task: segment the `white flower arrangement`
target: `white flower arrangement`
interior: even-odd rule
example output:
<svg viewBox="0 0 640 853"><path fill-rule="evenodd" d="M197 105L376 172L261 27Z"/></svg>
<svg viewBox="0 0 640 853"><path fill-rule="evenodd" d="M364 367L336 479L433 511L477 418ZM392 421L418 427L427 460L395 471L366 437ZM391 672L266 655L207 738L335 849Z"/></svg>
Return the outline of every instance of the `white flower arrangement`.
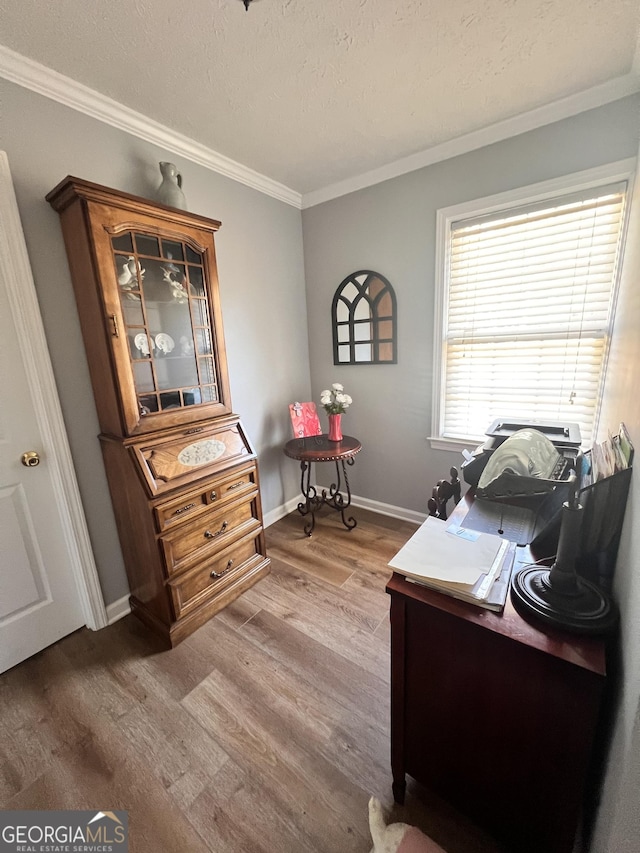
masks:
<svg viewBox="0 0 640 853"><path fill-rule="evenodd" d="M325 410L328 414L342 414L353 402L351 396L344 393L343 385L339 383L333 383L330 389L323 390L320 397L320 401Z"/></svg>

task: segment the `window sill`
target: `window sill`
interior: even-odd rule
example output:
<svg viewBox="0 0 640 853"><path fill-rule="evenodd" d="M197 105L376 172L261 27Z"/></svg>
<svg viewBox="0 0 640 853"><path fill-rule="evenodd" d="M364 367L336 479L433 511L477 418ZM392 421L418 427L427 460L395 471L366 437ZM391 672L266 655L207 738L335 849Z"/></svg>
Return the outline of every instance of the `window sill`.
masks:
<svg viewBox="0 0 640 853"><path fill-rule="evenodd" d="M438 436L431 436L426 439L430 442L431 449L443 450L460 453L465 449L471 452L480 444L482 443L482 439L466 439L449 438Z"/></svg>

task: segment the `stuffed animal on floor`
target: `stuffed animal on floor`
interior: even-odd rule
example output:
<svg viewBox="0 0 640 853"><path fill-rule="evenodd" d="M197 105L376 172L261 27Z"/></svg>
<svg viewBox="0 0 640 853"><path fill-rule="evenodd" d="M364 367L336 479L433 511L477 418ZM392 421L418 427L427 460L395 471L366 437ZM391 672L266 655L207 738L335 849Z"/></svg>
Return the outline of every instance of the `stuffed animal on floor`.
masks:
<svg viewBox="0 0 640 853"><path fill-rule="evenodd" d="M425 835L416 827L403 823L395 823L387 826L381 804L376 798L371 797L369 804L369 825L374 846L371 853L446 853L439 845Z"/></svg>

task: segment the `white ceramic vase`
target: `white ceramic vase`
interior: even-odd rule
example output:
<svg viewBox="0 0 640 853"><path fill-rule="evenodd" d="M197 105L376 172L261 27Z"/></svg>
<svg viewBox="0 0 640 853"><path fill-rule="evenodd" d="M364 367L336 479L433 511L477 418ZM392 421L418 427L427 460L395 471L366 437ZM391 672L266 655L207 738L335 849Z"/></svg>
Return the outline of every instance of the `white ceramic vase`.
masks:
<svg viewBox="0 0 640 853"><path fill-rule="evenodd" d="M182 187L182 178L174 164L167 162L160 162L159 167L163 178L156 194L157 200L161 203L179 209L187 210L186 199Z"/></svg>

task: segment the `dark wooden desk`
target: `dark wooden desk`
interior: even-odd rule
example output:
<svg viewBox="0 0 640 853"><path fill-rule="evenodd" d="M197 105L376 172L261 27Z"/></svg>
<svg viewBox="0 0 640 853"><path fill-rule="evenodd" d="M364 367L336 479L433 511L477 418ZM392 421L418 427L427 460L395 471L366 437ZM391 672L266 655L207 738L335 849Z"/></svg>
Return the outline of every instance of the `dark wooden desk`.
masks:
<svg viewBox="0 0 640 853"><path fill-rule="evenodd" d="M315 524L315 514L324 504L341 513L342 522L349 531L357 526L357 521L352 517L346 517L345 512L351 504L351 492L346 467L354 464L355 456L362 448L361 442L353 437L344 435L340 442L330 441L327 434L292 439L284 446L284 454L301 462L301 489L304 500L296 507L302 516L312 515L303 528L306 534L311 537ZM325 489L319 494L310 480L312 462L336 461L336 482L331 484L329 491ZM343 492L343 479L346 496Z"/></svg>
<svg viewBox="0 0 640 853"><path fill-rule="evenodd" d="M601 638L579 637L523 620L508 599L504 614L497 614L422 587L395 573L386 586L391 599L391 752L394 798L402 803L407 773L442 796L487 829L516 853L571 853L578 824L605 679L605 642ZM522 553L520 563L530 558Z"/></svg>

